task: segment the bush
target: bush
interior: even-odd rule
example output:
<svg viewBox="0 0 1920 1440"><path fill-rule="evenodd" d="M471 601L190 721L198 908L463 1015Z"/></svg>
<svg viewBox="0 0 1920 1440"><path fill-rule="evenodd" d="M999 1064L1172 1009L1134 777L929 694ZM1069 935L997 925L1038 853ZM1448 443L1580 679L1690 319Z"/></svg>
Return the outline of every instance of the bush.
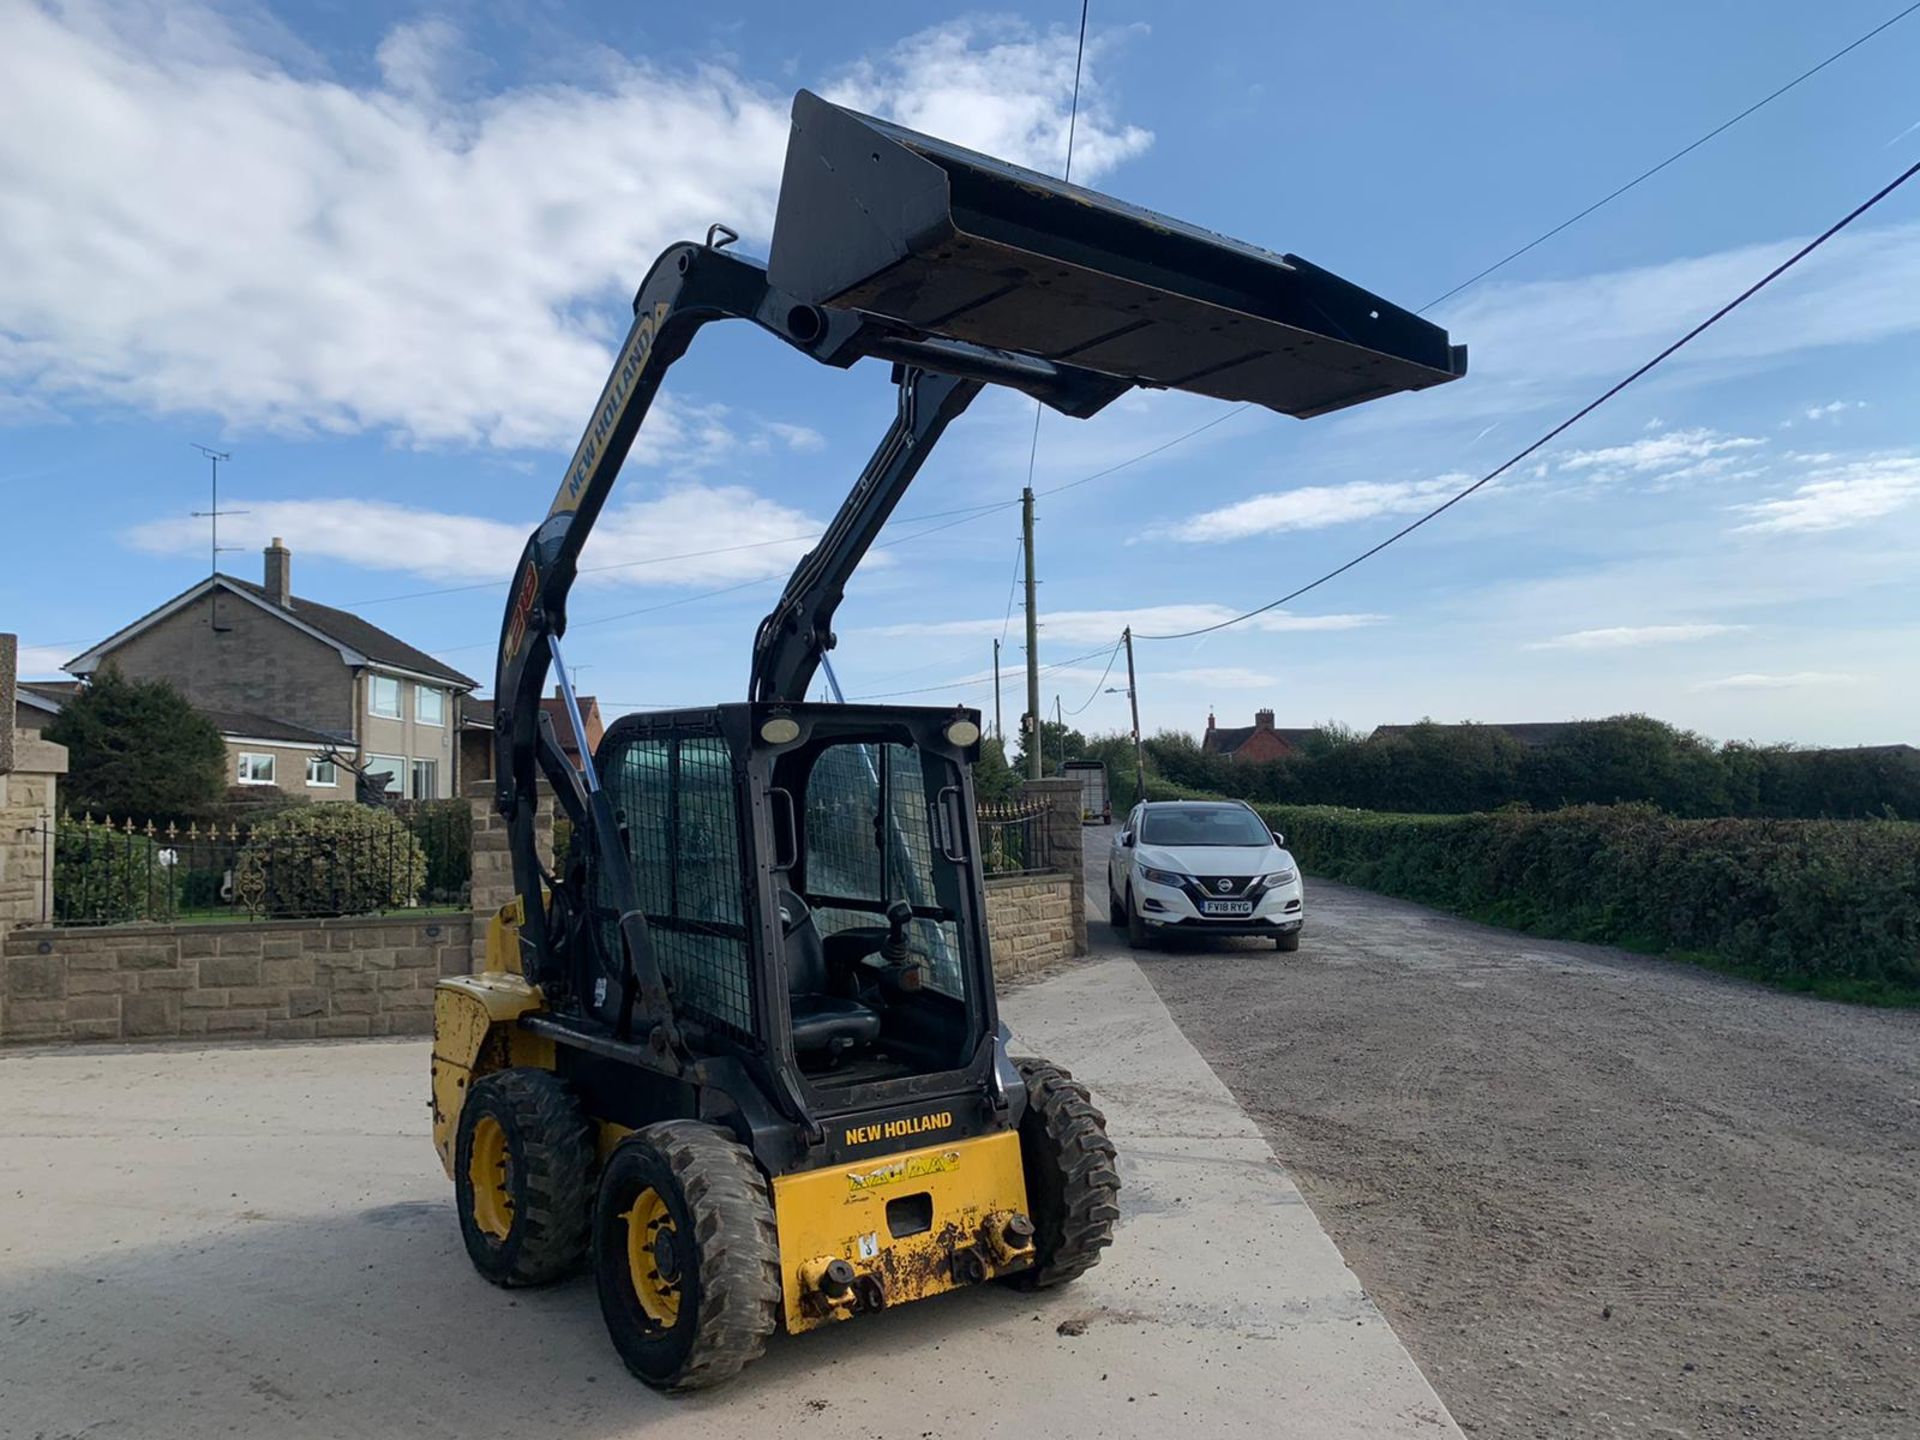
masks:
<svg viewBox="0 0 1920 1440"><path fill-rule="evenodd" d="M235 890L238 903L277 917L368 914L416 904L428 875L426 854L401 818L388 809L348 804L328 804L302 807L261 823L250 832L236 862Z"/></svg>
<svg viewBox="0 0 1920 1440"><path fill-rule="evenodd" d="M64 818L57 823L52 878L56 922L63 924L107 924L170 918L174 912L177 890L173 851L143 835L84 820Z"/></svg>
<svg viewBox="0 0 1920 1440"><path fill-rule="evenodd" d="M226 746L217 729L167 681L131 681L109 666L71 699L47 728L44 737L69 748L69 772L61 791L74 807L118 817L165 822L207 819L217 804L227 780Z"/></svg>
<svg viewBox="0 0 1920 1440"><path fill-rule="evenodd" d="M1649 806L1584 806L1547 813L1509 812L1452 816L1379 813L1337 808L1264 805L1257 807L1311 873L1544 934L1701 955L1785 979L1877 982L1905 988L1920 987L1920 824L1884 821L1819 821L1675 818Z"/></svg>

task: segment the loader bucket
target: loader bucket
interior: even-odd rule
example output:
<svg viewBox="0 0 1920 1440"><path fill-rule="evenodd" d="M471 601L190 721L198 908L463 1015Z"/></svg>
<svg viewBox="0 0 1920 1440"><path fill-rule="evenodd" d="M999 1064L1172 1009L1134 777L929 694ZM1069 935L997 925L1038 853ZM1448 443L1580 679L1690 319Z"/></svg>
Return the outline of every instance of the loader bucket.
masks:
<svg viewBox="0 0 1920 1440"><path fill-rule="evenodd" d="M1249 402L1301 417L1456 379L1466 372L1466 352L1439 327L1295 256L1283 257L837 106L803 90L797 95L769 262L771 284L811 304L856 310L906 331L1044 358L1142 384Z"/></svg>

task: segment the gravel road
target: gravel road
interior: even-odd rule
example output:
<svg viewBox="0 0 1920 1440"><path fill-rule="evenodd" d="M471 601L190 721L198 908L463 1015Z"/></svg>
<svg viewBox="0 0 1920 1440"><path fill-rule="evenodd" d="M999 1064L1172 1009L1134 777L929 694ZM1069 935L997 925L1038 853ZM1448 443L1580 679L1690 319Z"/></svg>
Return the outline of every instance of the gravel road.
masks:
<svg viewBox="0 0 1920 1440"><path fill-rule="evenodd" d="M1136 957L1179 1024L1255 1121L1467 1433L1506 1437L1920 1437L1920 1013L1864 1010L1790 995L1606 948L1538 940L1323 881L1308 884L1306 936L1299 954L1282 956L1261 942L1212 941ZM1104 912L1107 829L1087 831L1088 905ZM1091 925L1096 950L1126 943L1101 921Z"/></svg>

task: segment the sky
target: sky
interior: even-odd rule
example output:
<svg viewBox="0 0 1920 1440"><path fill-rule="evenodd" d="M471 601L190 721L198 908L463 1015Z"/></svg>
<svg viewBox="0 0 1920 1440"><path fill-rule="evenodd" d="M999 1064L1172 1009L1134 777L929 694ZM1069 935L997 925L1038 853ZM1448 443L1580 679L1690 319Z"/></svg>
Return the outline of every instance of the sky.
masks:
<svg viewBox="0 0 1920 1440"><path fill-rule="evenodd" d="M490 685L507 577L529 530L544 514L630 318L631 293L661 247L722 221L766 253L793 91L801 87L1054 174L1065 160L1078 7L936 8L861 3L671 7L505 0L437 5L0 2L0 627L21 635L23 674L47 674L208 571L208 445L221 451L222 569L255 580L270 536L290 545L296 594L354 610ZM1722 740L1846 744L1920 740L1920 183L1916 181L1662 369L1415 535L1287 608L1200 639L1138 642L1139 711L1146 731L1240 724L1269 707L1283 726L1655 715ZM993 708L992 641L1003 636L1005 724L1023 709L1021 617L1012 609L1022 484L1037 488L1042 703L1091 733L1127 725L1119 630L1168 634L1259 606L1366 548L1533 440L1920 158L1920 14L1913 15L1625 196L1428 313L1472 352L1466 380L1305 422L1188 395L1135 391L1089 421L1044 414L1013 393L989 390L950 431L846 595L833 659L847 696ZM1297 6L1093 0L1073 150L1075 181L1331 270L1410 309L1424 305L1894 14L1899 1ZM587 552L570 607L568 658L607 713L743 698L753 629L858 472L894 405L881 363L829 371L744 326L710 326L669 378Z"/></svg>

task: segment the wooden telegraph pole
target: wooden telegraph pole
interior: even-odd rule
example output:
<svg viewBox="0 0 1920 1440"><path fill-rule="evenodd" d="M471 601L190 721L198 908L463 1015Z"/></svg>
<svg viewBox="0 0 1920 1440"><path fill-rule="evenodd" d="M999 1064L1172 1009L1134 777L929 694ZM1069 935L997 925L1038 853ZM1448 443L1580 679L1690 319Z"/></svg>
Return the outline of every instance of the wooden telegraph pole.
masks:
<svg viewBox="0 0 1920 1440"><path fill-rule="evenodd" d="M1132 733L1136 762L1136 803L1145 799L1144 778L1144 757L1140 729L1132 637L1129 625L1123 632L1123 641L1126 649L1128 672L1128 693L1131 707Z"/></svg>

